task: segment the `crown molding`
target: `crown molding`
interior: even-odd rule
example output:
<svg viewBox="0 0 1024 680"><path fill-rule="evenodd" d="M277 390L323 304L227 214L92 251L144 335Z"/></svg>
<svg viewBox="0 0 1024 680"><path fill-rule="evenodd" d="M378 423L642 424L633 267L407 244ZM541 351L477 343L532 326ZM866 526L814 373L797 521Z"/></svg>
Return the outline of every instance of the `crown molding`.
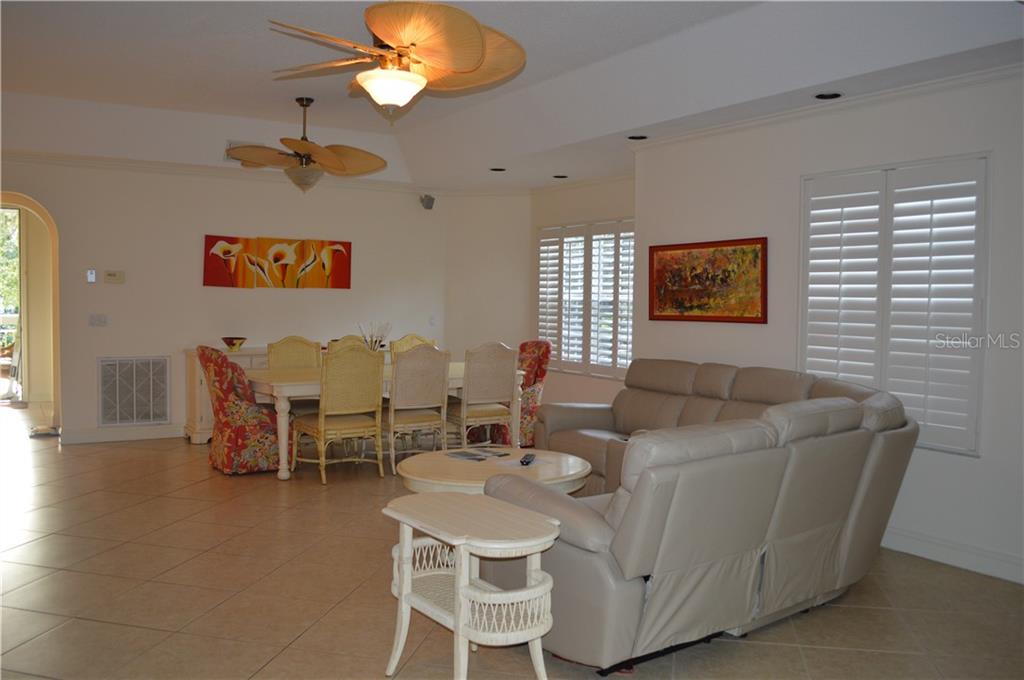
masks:
<svg viewBox="0 0 1024 680"><path fill-rule="evenodd" d="M0 162L7 164L45 165L181 176L216 178L248 182L275 183L291 184L283 173L272 170L254 170L237 167L220 167L159 161L116 158L32 151L3 149L0 153ZM412 195L430 193L440 196L486 197L491 196L529 196L529 189L504 189L456 190L432 189L410 182L391 182L352 178L318 184L315 190L361 190Z"/></svg>
<svg viewBox="0 0 1024 680"><path fill-rule="evenodd" d="M697 138L713 136L770 124L796 120L812 116L859 108L908 97L983 84L996 81L1024 77L1024 64L1015 63L981 71L907 85L879 92L851 97L839 103L823 104L812 104L796 109L723 124L707 126L662 138L638 143L633 146L634 154L650 149L671 145Z"/></svg>

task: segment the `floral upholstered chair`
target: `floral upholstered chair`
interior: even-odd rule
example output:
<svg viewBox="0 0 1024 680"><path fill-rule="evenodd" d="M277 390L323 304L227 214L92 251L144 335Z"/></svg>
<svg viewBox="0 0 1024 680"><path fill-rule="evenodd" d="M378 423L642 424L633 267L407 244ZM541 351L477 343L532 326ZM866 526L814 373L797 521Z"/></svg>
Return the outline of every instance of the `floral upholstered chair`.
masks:
<svg viewBox="0 0 1024 680"><path fill-rule="evenodd" d="M240 474L278 470L278 437L275 417L264 407L257 403L243 369L229 360L223 352L207 346L199 346L196 351L205 374L210 394L215 423L210 448L209 459L212 466L226 474Z"/></svg>
<svg viewBox="0 0 1024 680"><path fill-rule="evenodd" d="M524 372L522 386L520 428L520 445L526 447L534 446L534 433L537 414L541 401L543 386L551 353L551 343L541 340L531 340L519 344L518 369ZM505 426L497 426L494 439L507 446L512 444L510 434Z"/></svg>

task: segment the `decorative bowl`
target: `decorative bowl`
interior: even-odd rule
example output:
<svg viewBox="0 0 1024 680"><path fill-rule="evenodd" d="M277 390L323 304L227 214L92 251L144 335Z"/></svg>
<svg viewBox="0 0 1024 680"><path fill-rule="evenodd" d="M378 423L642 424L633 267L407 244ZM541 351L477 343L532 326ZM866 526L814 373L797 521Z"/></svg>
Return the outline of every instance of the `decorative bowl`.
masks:
<svg viewBox="0 0 1024 680"><path fill-rule="evenodd" d="M226 346L228 351L233 352L240 350L247 338L241 337L228 336L220 338Z"/></svg>

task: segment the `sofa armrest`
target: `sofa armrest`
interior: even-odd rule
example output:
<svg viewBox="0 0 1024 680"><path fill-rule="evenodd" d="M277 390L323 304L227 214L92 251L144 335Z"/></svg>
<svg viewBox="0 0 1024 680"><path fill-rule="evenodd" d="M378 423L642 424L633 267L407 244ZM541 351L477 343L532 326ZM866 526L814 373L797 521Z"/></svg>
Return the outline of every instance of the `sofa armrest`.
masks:
<svg viewBox="0 0 1024 680"><path fill-rule="evenodd" d="M607 552L615 533L613 528L604 520L603 516L591 507L564 493L516 475L497 475L488 479L484 488L485 494L560 520L560 539L581 549L591 552Z"/></svg>
<svg viewBox="0 0 1024 680"><path fill-rule="evenodd" d="M554 404L541 404L538 413L538 420L544 424L544 429L547 436L559 431L585 429L593 429L614 431L614 417L611 404L599 404L581 403L577 404L561 403Z"/></svg>

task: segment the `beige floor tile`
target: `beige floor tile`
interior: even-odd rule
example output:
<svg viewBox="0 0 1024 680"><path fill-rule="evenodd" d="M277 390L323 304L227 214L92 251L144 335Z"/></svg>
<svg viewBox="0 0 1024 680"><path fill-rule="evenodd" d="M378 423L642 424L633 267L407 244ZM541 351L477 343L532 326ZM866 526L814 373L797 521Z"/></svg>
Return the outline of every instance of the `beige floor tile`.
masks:
<svg viewBox="0 0 1024 680"><path fill-rule="evenodd" d="M151 579L200 554L201 551L133 543L125 543L105 552L72 565L68 568L75 571L80 571L143 579Z"/></svg>
<svg viewBox="0 0 1024 680"><path fill-rule="evenodd" d="M941 677L953 680L1019 680L1024 677L1024 661L1019 658L950 657L931 657Z"/></svg>
<svg viewBox="0 0 1024 680"><path fill-rule="evenodd" d="M168 635L164 632L76 619L68 622L20 646L2 658L6 669L53 678L69 679L107 678L117 669L160 642Z"/></svg>
<svg viewBox="0 0 1024 680"><path fill-rule="evenodd" d="M182 498L173 498L162 495L130 508L140 514L163 518L172 521L180 520L200 512L214 506L216 503L208 501Z"/></svg>
<svg viewBox="0 0 1024 680"><path fill-rule="evenodd" d="M941 579L941 586L949 603L949 608L956 611L969 611L1007 613L1024 613L1024 585L1018 584L976 573L959 570L956 574L948 574Z"/></svg>
<svg viewBox="0 0 1024 680"><path fill-rule="evenodd" d="M881 579L878 575L868 574L860 581L854 584L842 595L831 602L831 604L842 606L858 606L887 608L894 606L882 586Z"/></svg>
<svg viewBox="0 0 1024 680"><path fill-rule="evenodd" d="M872 575L894 607L904 609L951 610L951 601L943 585L943 573L936 571L925 571L919 574L909 573L887 573Z"/></svg>
<svg viewBox="0 0 1024 680"><path fill-rule="evenodd" d="M250 677L281 651L279 647L214 638L180 634L173 634L113 673L110 677L115 679L160 680L243 680Z"/></svg>
<svg viewBox="0 0 1024 680"><path fill-rule="evenodd" d="M1021 615L1000 614L989 612L957 612L901 611L902 615L921 644L929 653L940 656L989 657L1003 657L1024 658L1024 631L1022 627L1024 619Z"/></svg>
<svg viewBox="0 0 1024 680"><path fill-rule="evenodd" d="M58 571L51 574L4 595L4 606L63 615L75 615L86 609L108 601L112 598L124 593L140 584L138 580L103 575L64 571Z"/></svg>
<svg viewBox="0 0 1024 680"><path fill-rule="evenodd" d="M332 606L346 597L362 583L370 574L370 568L334 566L306 563L298 556L269 574L245 590L249 593L310 600L327 603Z"/></svg>
<svg viewBox="0 0 1024 680"><path fill-rule="evenodd" d="M10 497L4 499L5 507L14 510L25 510L49 505L67 499L83 495L79 491L57 484L42 484L37 486L27 487L15 487L8 485Z"/></svg>
<svg viewBox="0 0 1024 680"><path fill-rule="evenodd" d="M245 478L248 476L229 476L221 475L207 478L177 489L166 495L170 497L222 502L244 495L256 489L255 484Z"/></svg>
<svg viewBox="0 0 1024 680"><path fill-rule="evenodd" d="M330 604L309 601L257 595L244 592L239 593L187 626L183 632L200 635L207 635L284 646L290 643L310 627L330 609Z"/></svg>
<svg viewBox="0 0 1024 680"><path fill-rule="evenodd" d="M802 645L825 647L850 648L868 650L916 652L921 651L908 627L893 610L850 607L817 607L806 614L799 614L791 618L796 634L797 642Z"/></svg>
<svg viewBox="0 0 1024 680"><path fill-rule="evenodd" d="M119 542L110 540L55 534L52 534L4 552L1 558L5 561L17 562L57 568L62 568L115 547Z"/></svg>
<svg viewBox="0 0 1024 680"><path fill-rule="evenodd" d="M246 497L221 503L189 517L190 521L221 525L251 528L263 525L270 525L275 514L281 509L270 505L251 504L245 501Z"/></svg>
<svg viewBox="0 0 1024 680"><path fill-rule="evenodd" d="M393 643L395 619L397 611L393 597L381 605L371 608L347 606L344 601L317 622L291 645L295 648L357 656L388 661ZM435 624L414 611L403 656L403 661L410 657Z"/></svg>
<svg viewBox="0 0 1024 680"><path fill-rule="evenodd" d="M131 590L82 610L79 616L102 621L172 631L178 631L231 596L232 591L156 582L146 582Z"/></svg>
<svg viewBox="0 0 1024 680"><path fill-rule="evenodd" d="M930 660L924 654L912 654L814 648L803 648L805 664L812 680L926 680L939 677Z"/></svg>
<svg viewBox="0 0 1024 680"><path fill-rule="evenodd" d="M274 531L257 527L236 536L215 547L210 551L225 554L256 556L286 560L294 557L306 550L320 539L319 535L306 533Z"/></svg>
<svg viewBox="0 0 1024 680"><path fill-rule="evenodd" d="M8 562L0 563L0 583L2 583L2 592L5 594L50 574L54 573L55 570L51 568Z"/></svg>
<svg viewBox="0 0 1024 680"><path fill-rule="evenodd" d="M452 678L452 667L445 667L424 665L414 661L411 661L401 668L396 677L400 680L446 680ZM489 678L495 680L511 680L515 678L526 678L533 677L532 673L526 676L507 673L486 672L474 669L471 660L469 675L474 680L484 680Z"/></svg>
<svg viewBox="0 0 1024 680"><path fill-rule="evenodd" d="M360 657L339 655L321 652L289 648L284 650L254 676L254 680L292 680L299 678L314 680L364 680L383 676L383 671L387 660L373 660Z"/></svg>
<svg viewBox="0 0 1024 680"><path fill-rule="evenodd" d="M26 674L27 673L22 673L8 669L2 667L2 661L0 661L0 680L40 680L42 676Z"/></svg>
<svg viewBox="0 0 1024 680"><path fill-rule="evenodd" d="M26 642L67 621L66 617L42 613L3 607L2 612L2 622L0 622L0 652L5 654L19 645Z"/></svg>
<svg viewBox="0 0 1024 680"><path fill-rule="evenodd" d="M151 496L134 493L123 493L101 490L82 495L74 498L55 503L53 507L63 509L70 509L83 513L82 521L93 518L85 516L86 513L92 513L97 516L125 508L134 506L152 498Z"/></svg>
<svg viewBox="0 0 1024 680"><path fill-rule="evenodd" d="M27 530L13 527L8 525L0 529L0 552L2 552L46 536L47 532Z"/></svg>
<svg viewBox="0 0 1024 680"><path fill-rule="evenodd" d="M310 564L334 565L345 568L353 568L372 567L376 569L382 566L389 566L391 562L391 550L396 541L392 540L338 537L321 537L300 556L303 561Z"/></svg>
<svg viewBox="0 0 1024 680"><path fill-rule="evenodd" d="M134 508L125 508L62 530L61 534L121 541L129 541L152 532L173 522L174 520L140 513Z"/></svg>
<svg viewBox="0 0 1024 680"><path fill-rule="evenodd" d="M211 587L237 591L244 590L281 565L285 561L279 558L272 558L256 556L221 554L212 552L206 552L156 577L157 581L203 587Z"/></svg>
<svg viewBox="0 0 1024 680"><path fill-rule="evenodd" d="M135 542L154 545L199 550L208 550L239 534L244 533L246 529L242 527L200 523L189 520L181 520L138 538Z"/></svg>
<svg viewBox="0 0 1024 680"><path fill-rule="evenodd" d="M736 644L714 641L710 644L698 644L674 653L674 678L729 678L751 680L758 678L807 678L799 647L795 646L753 643L747 644Z"/></svg>
<svg viewBox="0 0 1024 680"><path fill-rule="evenodd" d="M509 647L479 647L477 651L470 654L469 672L474 678L480 673L508 673L521 677L529 677L533 675L533 667L527 646L523 644ZM453 663L453 635L451 631L435 624L423 641L415 650L407 664L411 666L439 666L451 670Z"/></svg>
<svg viewBox="0 0 1024 680"><path fill-rule="evenodd" d="M55 506L44 506L30 511L9 517L5 520L22 529L46 533L58 531L98 516L96 512L79 512L73 509L59 508Z"/></svg>
<svg viewBox="0 0 1024 680"><path fill-rule="evenodd" d="M722 636L721 641L726 642L731 642L735 641L746 642L778 643L787 644L796 644L796 635L792 623L792 619L788 617L786 618L750 632L744 637L739 638L731 636L727 634Z"/></svg>

